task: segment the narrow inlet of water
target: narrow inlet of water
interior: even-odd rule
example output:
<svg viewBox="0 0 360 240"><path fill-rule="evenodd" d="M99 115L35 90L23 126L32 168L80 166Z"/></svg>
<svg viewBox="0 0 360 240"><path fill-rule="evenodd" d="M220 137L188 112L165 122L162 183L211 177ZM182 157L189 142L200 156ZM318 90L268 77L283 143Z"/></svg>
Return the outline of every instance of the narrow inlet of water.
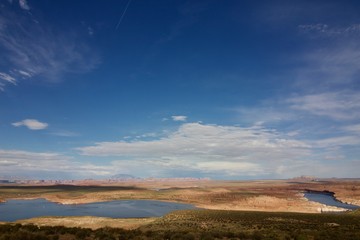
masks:
<svg viewBox="0 0 360 240"><path fill-rule="evenodd" d="M304 193L304 197L308 199L310 201L312 201L327 205L328 206L333 206L342 208L350 210L355 210L360 208L360 206L343 203L339 201L335 198L333 193L327 192L307 191Z"/></svg>

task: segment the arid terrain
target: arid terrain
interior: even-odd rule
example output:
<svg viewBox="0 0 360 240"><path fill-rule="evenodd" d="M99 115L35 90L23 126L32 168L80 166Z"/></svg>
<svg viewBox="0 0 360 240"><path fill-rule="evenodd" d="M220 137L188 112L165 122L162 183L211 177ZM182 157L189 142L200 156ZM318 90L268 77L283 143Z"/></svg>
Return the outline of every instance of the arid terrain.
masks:
<svg viewBox="0 0 360 240"><path fill-rule="evenodd" d="M189 203L204 210L188 210L172 212L162 217L115 219L111 218L87 216L79 217L64 217L48 216L19 220L14 223L8 223L4 222L0 224L0 239L78 239L209 239L333 239L341 236L345 239L355 239L359 237L360 225L359 210L351 213L333 214L320 214L320 212L345 211L343 209L327 206L319 203L308 201L304 196L305 190L334 192L336 197L339 201L360 205L360 179L299 179L287 180L227 181L195 180L147 180L119 181L115 182L90 180L84 181L76 181L71 184L51 184L44 182L25 184L8 183L0 185L0 201L5 201L9 199L27 199L44 198L51 201L63 204L78 204L112 200L141 199L156 200Z"/></svg>
<svg viewBox="0 0 360 240"><path fill-rule="evenodd" d="M208 240L217 239L221 240L250 239L260 240L264 239L295 240L301 239L308 240L325 240L334 239L349 240L360 239L360 219L359 210L351 212L337 214L327 213L320 214L316 213L295 213L248 211L214 210L182 210L173 212L159 218L143 219L114 219L83 217L71 218L49 218L45 217L9 223L0 224L0 240L14 239L43 240L73 240L84 239L88 240L131 239L147 240L154 239L171 239Z"/></svg>
<svg viewBox="0 0 360 240"><path fill-rule="evenodd" d="M33 185L3 184L0 188L0 201L5 201L8 199L23 199L44 198L50 201L65 204L76 204L105 201L128 199L146 199L179 202L192 204L197 207L206 209L260 211L317 213L323 210L328 211L332 211L342 210L335 207L325 206L319 203L311 202L303 197L303 192L307 190L334 192L336 198L340 201L357 205L360 205L360 180L354 179L325 179L319 180L297 179L287 180L231 181L196 180L182 181L171 180L163 181L123 181L115 182L93 181L82 181L76 182L72 185L48 185L44 183L32 184Z"/></svg>

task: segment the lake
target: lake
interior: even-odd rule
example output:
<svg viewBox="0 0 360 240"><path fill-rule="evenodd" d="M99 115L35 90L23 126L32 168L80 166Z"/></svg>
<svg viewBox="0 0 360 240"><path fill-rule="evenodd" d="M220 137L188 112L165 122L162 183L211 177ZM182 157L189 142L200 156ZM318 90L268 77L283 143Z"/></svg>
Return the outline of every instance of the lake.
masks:
<svg viewBox="0 0 360 240"><path fill-rule="evenodd" d="M335 198L333 193L321 192L315 192L309 191L304 193L304 197L308 199L310 201L318 202L329 206L333 206L342 208L350 210L360 209L360 206L353 205L349 204L343 203L339 201Z"/></svg>
<svg viewBox="0 0 360 240"><path fill-rule="evenodd" d="M124 200L104 202L98 202L86 204L76 204L66 205L50 202L44 199L35 199L33 200L9 200L6 202L0 204L0 221L14 221L22 219L45 216L92 216L118 218L132 218L155 217L162 216L174 210L189 209L194 209L195 207L189 204L146 200Z"/></svg>

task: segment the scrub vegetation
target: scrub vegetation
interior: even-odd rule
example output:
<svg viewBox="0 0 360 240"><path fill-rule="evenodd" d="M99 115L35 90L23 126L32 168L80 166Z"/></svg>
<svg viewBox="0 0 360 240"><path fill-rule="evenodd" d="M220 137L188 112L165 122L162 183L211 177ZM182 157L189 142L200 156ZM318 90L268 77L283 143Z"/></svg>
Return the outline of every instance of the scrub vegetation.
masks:
<svg viewBox="0 0 360 240"><path fill-rule="evenodd" d="M150 223L147 223L135 229L127 230L119 228L113 228L105 227L93 230L88 228L55 226L39 226L31 224L6 224L0 225L0 240L14 239L29 240L35 239L39 240L46 239L53 240L57 239L61 240L74 239L104 240L119 239L260 239L282 239L286 240L315 239L335 239L348 240L360 239L360 217L357 212L337 214L321 214L287 213L254 212L240 211L209 210L183 210L173 212Z"/></svg>
<svg viewBox="0 0 360 240"><path fill-rule="evenodd" d="M95 182L90 185L0 185L0 201L11 199L46 198L51 201L67 204L127 199L144 199L174 201L193 204L204 209L175 211L159 218L127 219L109 219L86 216L82 217L44 217L22 220L12 223L0 223L0 240L30 240L34 239L65 240L85 239L89 240L136 239L232 239L243 239L316 240L321 239L360 240L360 210L347 213L315 213L324 205L308 201L301 196L304 190L325 191L334 192L338 199L355 204L360 202L360 189L353 186L359 186L359 179L345 180L330 179L325 181L280 180L244 181L143 181L108 183L101 183Z"/></svg>

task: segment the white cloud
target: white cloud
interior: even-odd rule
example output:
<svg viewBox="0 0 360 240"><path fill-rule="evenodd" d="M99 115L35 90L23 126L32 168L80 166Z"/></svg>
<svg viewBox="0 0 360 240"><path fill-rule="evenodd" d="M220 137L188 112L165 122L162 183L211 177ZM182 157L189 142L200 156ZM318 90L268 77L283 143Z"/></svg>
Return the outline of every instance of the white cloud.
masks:
<svg viewBox="0 0 360 240"><path fill-rule="evenodd" d="M19 6L24 10L30 10L30 8L27 2L27 0L19 0Z"/></svg>
<svg viewBox="0 0 360 240"><path fill-rule="evenodd" d="M95 177L111 176L118 170L111 165L105 166L99 166L89 163L85 163L76 161L72 158L58 153L46 152L34 152L15 150L6 150L0 149L0 176L10 175L13 176L28 176L34 178L48 178L52 179L57 178L68 178L73 179Z"/></svg>
<svg viewBox="0 0 360 240"><path fill-rule="evenodd" d="M173 115L175 116L171 116L172 120L175 121L186 121L187 120L187 116L177 115Z"/></svg>
<svg viewBox="0 0 360 240"><path fill-rule="evenodd" d="M59 154L55 153L45 153L33 152L14 150L4 150L0 149L0 175L4 175L9 174L13 175L20 174L28 174L29 171L56 171L56 169L63 170L68 170L70 166L69 161L69 157L63 156Z"/></svg>
<svg viewBox="0 0 360 240"><path fill-rule="evenodd" d="M328 92L324 93L312 94L301 96L289 98L287 101L292 109L305 111L315 115L329 117L335 120L349 120L360 119L360 95L358 92L350 91L344 91L342 92Z"/></svg>
<svg viewBox="0 0 360 240"><path fill-rule="evenodd" d="M197 123L184 123L174 132L160 135L155 139L137 139L115 142L102 142L76 149L83 155L76 158L85 160L87 156L96 156L97 161L101 161L101 166L90 163L78 162L75 158L56 153L41 153L12 150L0 150L0 175L10 173L19 175L28 173L32 176L65 176L69 178L96 177L107 177L120 172L142 177L152 176L156 177L195 176L217 178L282 178L310 174L321 177L342 176L356 176L357 172L353 169L353 164L359 165L357 158L348 158L344 147L352 147L360 145L360 136L350 135L334 136L316 140L297 140L298 134L281 133L275 130L267 129L261 125L247 128L234 126L226 126Z"/></svg>
<svg viewBox="0 0 360 240"><path fill-rule="evenodd" d="M47 125L49 124L41 122L35 119L27 119L17 122L11 124L16 127L24 126L31 130L40 130L45 129L49 126Z"/></svg>
<svg viewBox="0 0 360 240"><path fill-rule="evenodd" d="M259 127L255 128L244 128L231 126L209 125L197 123L188 123L180 126L178 130L160 139L146 141L136 140L128 142L124 141L114 142L103 142L97 143L93 146L78 148L81 154L91 156L117 156L123 159L128 159L141 165L145 162L166 170L177 169L217 173L225 175L243 174L242 175L266 174L275 173L274 167L285 162L290 163L308 155L311 147L305 143L288 137L277 132Z"/></svg>

